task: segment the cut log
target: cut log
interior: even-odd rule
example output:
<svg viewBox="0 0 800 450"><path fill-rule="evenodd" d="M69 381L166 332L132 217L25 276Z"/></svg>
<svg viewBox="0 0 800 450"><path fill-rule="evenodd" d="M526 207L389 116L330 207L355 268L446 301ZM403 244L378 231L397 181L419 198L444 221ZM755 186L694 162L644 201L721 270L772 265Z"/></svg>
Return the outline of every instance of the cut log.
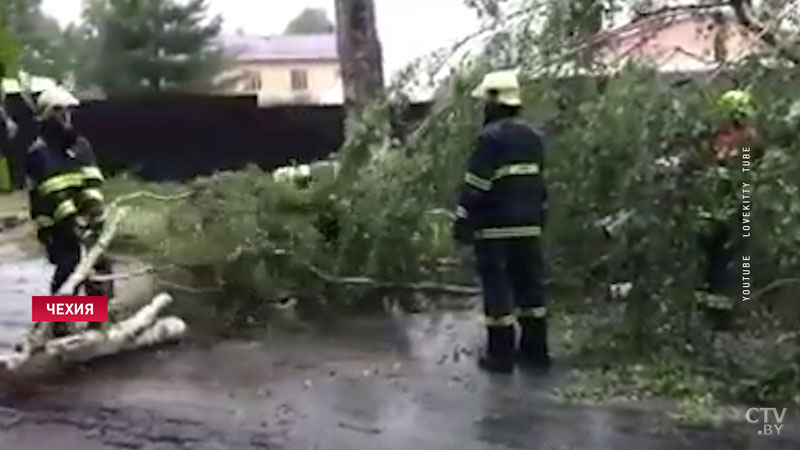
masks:
<svg viewBox="0 0 800 450"><path fill-rule="evenodd" d="M47 343L45 347L46 352L52 356L65 356L67 360L83 360L78 356L73 359L70 355L93 354L97 357L115 353L123 349L126 343L133 341L136 335L154 323L160 311L173 301L169 295L161 294L131 317L102 331L94 330L53 340Z"/></svg>
<svg viewBox="0 0 800 450"><path fill-rule="evenodd" d="M92 330L47 342L44 347L45 352L37 352L32 355L20 353L10 355L3 362L6 370L13 372L25 371L28 366L40 366L49 360L67 363L82 362L130 350L176 341L183 337L188 329L184 321L176 317L168 317L157 320L158 314L174 300L167 294L160 294L149 304L142 308L131 317L117 324L110 325L106 330Z"/></svg>
<svg viewBox="0 0 800 450"><path fill-rule="evenodd" d="M113 213L111 220L107 223L96 244L82 257L80 262L72 274L56 293L57 296L69 296L89 277L96 262L106 250L116 234L119 224L128 212L124 207ZM53 322L39 322L34 324L24 340L18 346L19 352L25 355L30 355L44 346L47 341L53 337ZM83 327L79 324L70 324L71 331L78 331Z"/></svg>

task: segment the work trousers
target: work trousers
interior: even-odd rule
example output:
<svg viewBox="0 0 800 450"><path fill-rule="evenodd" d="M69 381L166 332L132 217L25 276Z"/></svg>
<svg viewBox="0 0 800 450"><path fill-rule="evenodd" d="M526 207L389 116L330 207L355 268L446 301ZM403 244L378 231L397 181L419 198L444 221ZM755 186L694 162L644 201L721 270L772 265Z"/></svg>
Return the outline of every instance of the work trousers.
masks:
<svg viewBox="0 0 800 450"><path fill-rule="evenodd" d="M701 237L701 242L705 255L704 281L705 287L710 293L717 294L724 294L726 290L731 285L733 267L734 245L731 226L723 221L715 221L711 223L710 230Z"/></svg>
<svg viewBox="0 0 800 450"><path fill-rule="evenodd" d="M505 325L516 316L543 318L545 310L545 299L543 283L543 261L540 238L525 238L493 239L480 240L475 243L475 249L478 272L483 286L485 314L490 325Z"/></svg>
<svg viewBox="0 0 800 450"><path fill-rule="evenodd" d="M79 263L81 256L81 245L77 235L67 230L54 230L45 243L49 261L55 265L55 272L51 281L51 294L55 295L73 272ZM110 298L114 296L113 281L105 282L85 282L84 287L86 296L106 296ZM98 275L110 275L112 271L112 261L105 256L101 256L95 265L94 269ZM78 295L78 287L70 295Z"/></svg>

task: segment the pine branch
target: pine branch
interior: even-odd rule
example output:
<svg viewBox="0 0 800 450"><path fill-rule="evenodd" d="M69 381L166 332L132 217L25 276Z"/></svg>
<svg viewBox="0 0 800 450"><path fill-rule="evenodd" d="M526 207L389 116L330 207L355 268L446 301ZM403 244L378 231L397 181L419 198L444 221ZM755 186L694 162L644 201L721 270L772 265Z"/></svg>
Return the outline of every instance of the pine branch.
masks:
<svg viewBox="0 0 800 450"><path fill-rule="evenodd" d="M133 193L120 196L115 199L109 206L109 208L115 208L123 203L142 198L146 198L161 201L175 201L188 198L194 194L191 192L187 192L175 195L162 195L147 191L138 191Z"/></svg>

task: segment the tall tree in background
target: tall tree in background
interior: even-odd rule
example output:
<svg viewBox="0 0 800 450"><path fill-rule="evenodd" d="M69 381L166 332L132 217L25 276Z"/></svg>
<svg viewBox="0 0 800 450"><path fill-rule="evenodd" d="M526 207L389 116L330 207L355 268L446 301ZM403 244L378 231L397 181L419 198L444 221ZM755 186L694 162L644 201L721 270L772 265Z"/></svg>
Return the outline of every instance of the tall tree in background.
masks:
<svg viewBox="0 0 800 450"><path fill-rule="evenodd" d="M41 0L1 0L0 5L0 15L5 24L7 33L12 34L19 45L19 65L24 70L37 75L63 79L69 71L69 57L71 50L62 39L62 30L56 20L42 13L41 8Z"/></svg>
<svg viewBox="0 0 800 450"><path fill-rule="evenodd" d="M377 31L375 9L373 0L335 0L337 27L337 43L343 81L345 105L349 117L371 102L382 98L384 91L383 62L382 49Z"/></svg>
<svg viewBox="0 0 800 450"><path fill-rule="evenodd" d="M3 17L2 12L0 12L0 77L5 77L17 70L19 54L19 47ZM2 93L0 92L0 98Z"/></svg>
<svg viewBox="0 0 800 450"><path fill-rule="evenodd" d="M96 29L92 31L98 41L96 61L100 63L94 69L92 78L108 94L148 91L189 90L207 86L219 70L221 58L219 52L213 48L212 41L220 31L221 21L220 17L209 18L207 0L191 0L187 2L178 2L174 0L92 0L86 14L88 19L96 22Z"/></svg>
<svg viewBox="0 0 800 450"><path fill-rule="evenodd" d="M317 8L306 8L294 19L288 25L284 33L288 35L319 34L325 34L332 33L335 29L334 25L328 18L325 10Z"/></svg>
<svg viewBox="0 0 800 450"><path fill-rule="evenodd" d="M566 48L574 47L586 41L602 29L604 14L610 10L609 0L574 0L576 1L554 3L552 7L547 11L547 19L544 26L543 35L558 36L560 37L552 40L543 46L544 52L558 55ZM592 65L594 57L594 50L591 46L575 55L575 63L580 67L588 67Z"/></svg>

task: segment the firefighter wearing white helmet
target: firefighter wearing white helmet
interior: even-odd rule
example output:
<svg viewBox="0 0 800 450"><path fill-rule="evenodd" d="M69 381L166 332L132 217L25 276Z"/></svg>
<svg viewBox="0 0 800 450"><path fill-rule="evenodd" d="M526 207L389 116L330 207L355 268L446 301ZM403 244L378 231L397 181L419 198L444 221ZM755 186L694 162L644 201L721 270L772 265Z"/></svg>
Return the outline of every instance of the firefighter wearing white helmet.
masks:
<svg viewBox="0 0 800 450"><path fill-rule="evenodd" d="M474 245L479 275L482 281L487 332L487 349L479 358L479 367L492 372L509 373L517 363L537 369L547 369L550 363L547 341L547 319L542 277L543 263L540 240L545 218L547 191L542 175L544 164L544 147L540 134L519 117L522 102L517 70L489 73L471 95L484 103L485 124L467 168L458 206L454 232L457 242ZM522 331L517 348L517 323Z"/></svg>
<svg viewBox="0 0 800 450"><path fill-rule="evenodd" d="M82 246L92 246L102 228L104 216L104 199L102 191L104 176L97 164L94 153L87 139L78 135L73 124L72 110L81 104L76 97L64 88L58 86L43 91L36 100L36 114L39 127L39 136L29 149L26 160L26 169L28 178L31 217L37 224L39 239L46 249L49 259L56 267L51 286L51 292L55 294L75 269L80 259ZM112 284L85 283L86 296L113 296ZM95 269L100 274L110 274L111 264L107 258L101 257Z"/></svg>

